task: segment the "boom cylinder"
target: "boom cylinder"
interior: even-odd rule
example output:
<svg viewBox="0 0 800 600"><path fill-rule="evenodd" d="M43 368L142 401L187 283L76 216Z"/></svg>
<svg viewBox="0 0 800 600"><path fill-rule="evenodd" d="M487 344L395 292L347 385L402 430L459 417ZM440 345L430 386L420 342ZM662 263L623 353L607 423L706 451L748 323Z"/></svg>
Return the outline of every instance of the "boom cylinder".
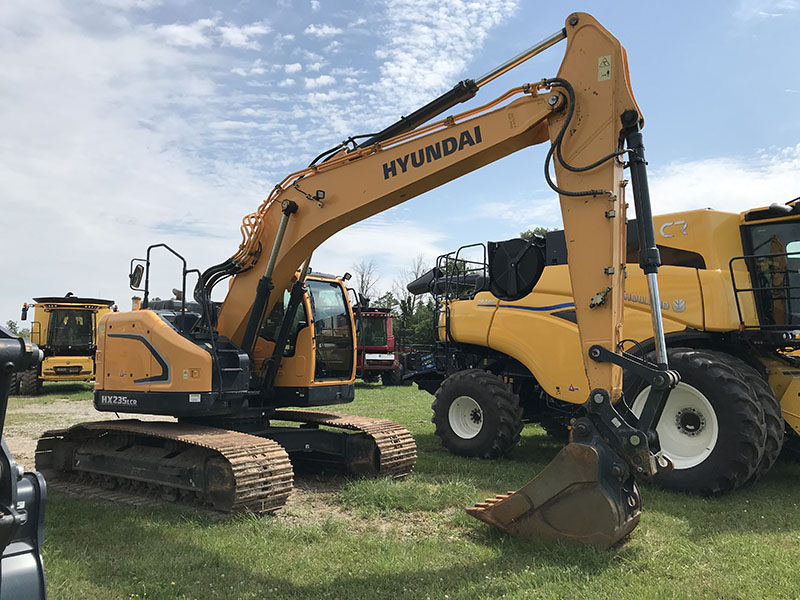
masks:
<svg viewBox="0 0 800 600"><path fill-rule="evenodd" d="M266 308L274 285L272 279L272 275L277 258L290 216L297 212L298 207L295 202L286 200L283 205L282 210L283 215L279 225L265 271L265 275L258 281L255 297L246 327L241 347L252 357L255 347L257 333L265 317Z"/></svg>

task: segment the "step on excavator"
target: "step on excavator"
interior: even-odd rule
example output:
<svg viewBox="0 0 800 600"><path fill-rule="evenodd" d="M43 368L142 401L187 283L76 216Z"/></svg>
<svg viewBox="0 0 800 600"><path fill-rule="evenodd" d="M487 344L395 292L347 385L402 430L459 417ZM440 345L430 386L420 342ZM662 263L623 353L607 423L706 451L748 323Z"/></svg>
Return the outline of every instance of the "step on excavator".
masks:
<svg viewBox="0 0 800 600"><path fill-rule="evenodd" d="M146 258L132 263L131 286L144 292L142 310L104 315L99 324L94 405L99 411L175 417L173 422L125 420L88 423L44 434L37 447L37 468L54 477L133 490L150 490L175 499L199 501L225 511L273 512L283 505L293 485L292 462L344 463L353 471L407 475L417 452L408 431L393 422L318 411L318 407L349 402L354 398L354 356L353 318L342 282L308 273L312 252L334 233L528 146L549 142L544 174L548 185L560 196L583 356L590 385L585 416L574 424L571 442L533 481L514 493L498 496L468 510L473 516L515 535L577 540L607 547L620 541L638 524L641 505L635 479L647 481L671 465L661 454L654 426L678 375L668 368L658 301L652 303L657 365L619 352L624 284L626 206L624 168L630 168L642 259L652 298L657 298L658 252L654 240L641 132L643 118L631 91L626 54L620 43L589 14L573 13L559 31L476 80L468 80L379 133L353 137L316 157L306 169L288 175L242 224L243 241L234 256L201 272L183 266L183 293L189 273L197 275L193 308L185 302L160 308L149 303L150 252L164 244L149 247ZM564 39L566 51L557 76L513 88L485 105L432 122L433 118L475 95L489 81ZM490 278L497 297L514 299L531 291L545 263L534 244L496 244L490 260ZM634 370L652 387L639 419L621 410L621 367ZM229 279L227 297L219 304L210 300L213 287ZM265 323L280 303L278 323L270 332Z"/></svg>

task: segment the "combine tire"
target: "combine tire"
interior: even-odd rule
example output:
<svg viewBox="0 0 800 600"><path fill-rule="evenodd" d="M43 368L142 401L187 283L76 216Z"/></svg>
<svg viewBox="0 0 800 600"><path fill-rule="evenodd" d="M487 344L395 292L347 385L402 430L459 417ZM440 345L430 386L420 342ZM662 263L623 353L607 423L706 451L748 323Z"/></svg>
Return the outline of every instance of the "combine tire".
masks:
<svg viewBox="0 0 800 600"><path fill-rule="evenodd" d="M38 395L41 390L41 382L39 378L37 369L30 369L17 374L19 395L24 396L33 396Z"/></svg>
<svg viewBox="0 0 800 600"><path fill-rule="evenodd" d="M715 352L708 353L723 357L729 361L748 384L763 408L767 434L764 453L754 473L746 483L751 484L759 480L775 463L782 450L784 438L784 422L781 406L772 389L756 369L737 357Z"/></svg>
<svg viewBox="0 0 800 600"><path fill-rule="evenodd" d="M432 406L433 412L432 422L436 425L435 433L441 438L443 446L453 453L462 456L486 458L497 458L507 453L518 443L523 425L519 398L499 377L481 369L470 369L455 373L444 380L436 392Z"/></svg>
<svg viewBox="0 0 800 600"><path fill-rule="evenodd" d="M657 428L662 451L673 460L675 467L672 472L659 478L658 483L668 489L703 495L719 495L742 486L753 476L764 454L767 436L764 408L751 387L739 372L739 360L722 353L681 348L668 351L669 366L680 373L681 381L671 393ZM634 413L640 414L649 390L638 377L632 376L625 380L626 395Z"/></svg>

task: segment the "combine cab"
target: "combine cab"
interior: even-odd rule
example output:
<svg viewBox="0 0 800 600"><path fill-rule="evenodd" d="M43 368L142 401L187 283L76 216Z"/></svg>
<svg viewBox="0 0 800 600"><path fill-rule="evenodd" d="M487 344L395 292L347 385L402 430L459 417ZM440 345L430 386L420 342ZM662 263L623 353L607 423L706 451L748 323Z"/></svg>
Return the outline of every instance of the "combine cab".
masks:
<svg viewBox="0 0 800 600"><path fill-rule="evenodd" d="M375 382L380 378L384 385L399 385L402 381L402 374L398 351L397 342L393 327L393 315L390 308L371 307L359 304L354 310L356 317L357 339L357 351L356 376L367 382Z"/></svg>
<svg viewBox="0 0 800 600"><path fill-rule="evenodd" d="M113 300L77 297L69 293L63 297L44 297L34 298L34 317L31 327L31 341L44 352L44 360L39 365L17 374L11 385L11 392L23 395L35 395L40 392L44 381L92 381L95 376L96 327L99 320L103 315L116 310ZM25 321L31 306L25 303L22 309L21 319Z"/></svg>

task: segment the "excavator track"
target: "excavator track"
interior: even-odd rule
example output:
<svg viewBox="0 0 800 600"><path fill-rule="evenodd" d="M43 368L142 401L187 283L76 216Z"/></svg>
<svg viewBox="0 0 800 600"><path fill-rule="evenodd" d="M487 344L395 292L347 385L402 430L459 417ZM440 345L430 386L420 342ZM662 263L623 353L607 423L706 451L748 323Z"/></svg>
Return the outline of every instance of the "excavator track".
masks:
<svg viewBox="0 0 800 600"><path fill-rule="evenodd" d="M70 428L44 432L38 442L36 452L36 467L61 491L134 506L154 506L154 500L185 503L225 513L252 512L258 514L274 513L285 505L293 486L293 469L288 454L280 444L268 438L215 427L182 423L130 420L81 423ZM358 432L368 436L375 448L375 474L399 478L408 476L416 461L416 443L408 430L393 421L315 411L288 410L275 413L272 419Z"/></svg>
<svg viewBox="0 0 800 600"><path fill-rule="evenodd" d="M272 513L283 507L293 487L293 470L287 452L275 441L238 432L198 425L132 420L81 423L70 428L45 432L38 442L36 452L36 467L48 477L85 487L87 483L111 489L157 495L170 500L205 505L226 513L251 512L258 514Z"/></svg>
<svg viewBox="0 0 800 600"><path fill-rule="evenodd" d="M371 437L377 447L378 456L377 475L385 475L397 479L407 476L413 469L417 456L416 444L410 432L402 426L390 420L355 416L331 412L296 410L283 410L275 412L272 419L304 423L361 432Z"/></svg>

